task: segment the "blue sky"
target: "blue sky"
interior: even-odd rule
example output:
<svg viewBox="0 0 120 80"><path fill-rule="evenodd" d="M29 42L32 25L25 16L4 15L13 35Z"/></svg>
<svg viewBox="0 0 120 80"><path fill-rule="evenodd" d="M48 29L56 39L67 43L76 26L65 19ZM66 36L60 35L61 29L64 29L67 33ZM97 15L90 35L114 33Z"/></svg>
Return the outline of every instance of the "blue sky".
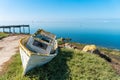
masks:
<svg viewBox="0 0 120 80"><path fill-rule="evenodd" d="M0 0L0 21L34 21L65 21L69 20L74 21L74 20L91 19L107 19L120 18L120 0Z"/></svg>

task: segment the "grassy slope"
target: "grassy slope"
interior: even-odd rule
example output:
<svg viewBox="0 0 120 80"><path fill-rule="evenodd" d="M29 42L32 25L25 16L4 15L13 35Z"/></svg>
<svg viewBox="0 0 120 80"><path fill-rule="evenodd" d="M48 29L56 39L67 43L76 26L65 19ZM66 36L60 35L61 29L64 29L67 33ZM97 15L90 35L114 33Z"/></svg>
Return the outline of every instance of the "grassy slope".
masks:
<svg viewBox="0 0 120 80"><path fill-rule="evenodd" d="M103 59L94 54L84 53L79 51L67 49L61 49L59 52L59 53L52 61L45 65L44 66L38 67L32 70L24 77L22 77L22 66L19 53L18 55L17 53L15 56L13 56L11 64L9 66L8 70L6 70L6 73L0 77L0 80L70 80L98 80L115 80L120 79L120 76L116 74L116 73L108 63Z"/></svg>
<svg viewBox="0 0 120 80"><path fill-rule="evenodd" d="M8 36L9 34L1 32L0 33L0 39L1 39Z"/></svg>

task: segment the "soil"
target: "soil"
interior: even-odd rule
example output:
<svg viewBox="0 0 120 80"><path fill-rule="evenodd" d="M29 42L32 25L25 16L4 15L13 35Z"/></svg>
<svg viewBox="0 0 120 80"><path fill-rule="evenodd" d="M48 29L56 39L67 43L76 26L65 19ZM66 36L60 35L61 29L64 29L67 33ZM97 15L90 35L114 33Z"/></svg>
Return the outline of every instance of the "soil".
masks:
<svg viewBox="0 0 120 80"><path fill-rule="evenodd" d="M7 37L0 40L0 73L4 70L3 67L4 64L9 61L11 57L15 54L16 54L16 51L18 51L19 41L20 39L28 35L11 35Z"/></svg>

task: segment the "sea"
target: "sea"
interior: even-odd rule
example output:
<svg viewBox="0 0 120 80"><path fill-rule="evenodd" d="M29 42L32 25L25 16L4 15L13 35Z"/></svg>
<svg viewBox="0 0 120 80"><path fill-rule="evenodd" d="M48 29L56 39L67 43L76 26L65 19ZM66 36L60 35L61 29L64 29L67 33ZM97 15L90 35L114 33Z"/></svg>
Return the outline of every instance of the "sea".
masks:
<svg viewBox="0 0 120 80"><path fill-rule="evenodd" d="M85 44L94 44L101 47L105 47L113 49L120 50L120 22L118 21L100 21L96 22L94 21L90 21L86 22L86 21L81 22L77 21L79 22L74 22L70 21L72 22L33 22L29 23L30 27L30 32L31 34L35 33L38 29L43 29L56 35L58 39L59 38L71 38L73 43L74 42Z"/></svg>

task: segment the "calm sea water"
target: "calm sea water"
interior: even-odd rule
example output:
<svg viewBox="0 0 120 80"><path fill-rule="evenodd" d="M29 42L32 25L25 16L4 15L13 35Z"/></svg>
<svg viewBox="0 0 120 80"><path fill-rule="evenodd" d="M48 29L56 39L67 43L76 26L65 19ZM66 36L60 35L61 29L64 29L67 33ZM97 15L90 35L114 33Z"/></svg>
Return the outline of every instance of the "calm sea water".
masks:
<svg viewBox="0 0 120 80"><path fill-rule="evenodd" d="M30 23L31 29L31 34L32 34L38 29L43 29L53 33L57 35L58 39L60 37L65 37L73 39L71 40L73 41L86 44L95 44L95 45L109 48L120 49L120 22L60 22L56 23L58 22L45 23L41 22L42 23Z"/></svg>

